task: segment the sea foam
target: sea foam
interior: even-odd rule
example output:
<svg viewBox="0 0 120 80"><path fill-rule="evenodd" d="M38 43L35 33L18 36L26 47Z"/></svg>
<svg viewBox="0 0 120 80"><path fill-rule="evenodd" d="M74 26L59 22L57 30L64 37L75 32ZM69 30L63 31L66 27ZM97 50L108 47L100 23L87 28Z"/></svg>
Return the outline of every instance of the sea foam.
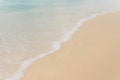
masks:
<svg viewBox="0 0 120 80"><path fill-rule="evenodd" d="M84 22L91 19L96 17L96 16L112 12L119 11L120 7L120 5L119 7L120 1L118 0L111 0L107 1L95 0L71 0L71 2L66 0L50 0L52 1L44 0L29 0L31 1L26 0L16 1L8 0L6 1L0 0L0 28L0 38L1 36L0 43L0 49L2 53L0 55L1 55L0 62L1 60L0 73L0 80L21 80L24 76L28 68L36 61L45 57L46 56L51 55L57 51L61 48L61 44L71 39L74 33L81 27ZM16 67L17 65L19 65L19 66L16 70ZM7 69L2 69L5 68ZM13 73L10 72L12 71Z"/></svg>
<svg viewBox="0 0 120 80"><path fill-rule="evenodd" d="M54 42L52 50L48 52L44 53L41 54L34 58L24 61L19 71L18 72L17 71L15 75L10 78L6 79L7 80L21 80L24 76L26 72L28 69L32 64L33 63L36 61L41 59L44 58L44 57L56 52L57 51L61 49L62 43L63 43L71 39L74 33L79 29L81 28L79 27L83 27L82 26L85 22L94 18L100 15L107 14L112 12L116 12L120 11L119 9L113 9L115 10L103 11L103 12L91 15L79 20L79 21L75 23L71 31L70 31L63 36L64 37L60 39L62 40Z"/></svg>

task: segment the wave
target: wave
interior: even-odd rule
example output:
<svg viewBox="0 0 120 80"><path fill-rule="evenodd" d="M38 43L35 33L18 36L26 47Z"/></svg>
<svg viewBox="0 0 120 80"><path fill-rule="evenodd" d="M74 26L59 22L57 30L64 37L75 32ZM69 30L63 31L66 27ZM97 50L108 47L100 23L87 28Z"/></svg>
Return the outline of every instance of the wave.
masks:
<svg viewBox="0 0 120 80"><path fill-rule="evenodd" d="M53 53L54 53L59 50L61 49L62 43L63 43L71 39L74 33L79 29L80 29L81 26L82 28L83 23L87 21L96 17L97 16L110 13L113 12L120 11L120 9L113 9L106 11L102 11L102 12L90 15L85 17L81 19L77 22L76 22L72 28L68 33L64 34L65 35L61 38L62 39L53 43L53 47L52 50L48 51L50 52L43 53L34 58L24 61L22 65L21 66L21 67L18 72L17 72L11 77L5 80L21 80L24 76L29 67L36 61L41 59L47 56L52 54Z"/></svg>

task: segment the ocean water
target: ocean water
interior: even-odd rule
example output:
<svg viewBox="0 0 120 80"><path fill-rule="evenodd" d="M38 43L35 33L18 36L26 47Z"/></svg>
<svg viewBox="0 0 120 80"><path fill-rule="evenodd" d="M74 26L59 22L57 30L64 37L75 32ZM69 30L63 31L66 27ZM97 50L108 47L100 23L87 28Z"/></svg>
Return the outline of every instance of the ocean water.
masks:
<svg viewBox="0 0 120 80"><path fill-rule="evenodd" d="M105 13L109 11L113 11L120 10L120 0L0 0L0 80L21 80L21 79L24 75L24 73L31 64L35 61L41 58L43 58L47 55L52 53L57 50L60 49L60 44L65 41L68 40L78 27L85 21L89 18L89 19L94 15L104 12Z"/></svg>

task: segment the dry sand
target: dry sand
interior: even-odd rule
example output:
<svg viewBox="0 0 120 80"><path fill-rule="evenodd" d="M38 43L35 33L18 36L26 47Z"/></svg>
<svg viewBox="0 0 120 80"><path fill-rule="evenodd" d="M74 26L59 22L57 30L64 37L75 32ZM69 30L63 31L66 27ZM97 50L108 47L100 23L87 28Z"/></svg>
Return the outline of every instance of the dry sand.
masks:
<svg viewBox="0 0 120 80"><path fill-rule="evenodd" d="M62 45L62 49L42 59L37 61L30 67L26 73L25 78L24 76L23 80L120 80L120 12L114 12L116 13L112 13L98 16L95 18L91 20L85 22L81 28L73 35L72 39L66 42Z"/></svg>

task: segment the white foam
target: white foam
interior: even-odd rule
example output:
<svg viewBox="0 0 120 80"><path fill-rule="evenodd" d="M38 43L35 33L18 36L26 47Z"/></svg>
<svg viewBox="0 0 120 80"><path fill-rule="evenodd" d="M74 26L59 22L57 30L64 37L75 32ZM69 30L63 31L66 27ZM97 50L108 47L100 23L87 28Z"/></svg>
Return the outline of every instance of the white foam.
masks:
<svg viewBox="0 0 120 80"><path fill-rule="evenodd" d="M63 38L59 41L54 42L53 47L54 48L50 51L46 53L41 54L38 56L32 59L27 60L23 62L23 65L22 63L21 67L17 73L16 71L16 74L13 74L15 75L5 80L21 80L24 76L24 75L27 70L32 64L33 63L38 60L45 57L46 56L52 53L54 53L60 49L61 48L61 44L71 39L73 34L80 28L85 21L95 18L96 16L104 14L113 12L118 11L120 11L119 9L113 9L115 10L103 11L103 12L91 15L79 20L73 27L73 29L63 36Z"/></svg>

